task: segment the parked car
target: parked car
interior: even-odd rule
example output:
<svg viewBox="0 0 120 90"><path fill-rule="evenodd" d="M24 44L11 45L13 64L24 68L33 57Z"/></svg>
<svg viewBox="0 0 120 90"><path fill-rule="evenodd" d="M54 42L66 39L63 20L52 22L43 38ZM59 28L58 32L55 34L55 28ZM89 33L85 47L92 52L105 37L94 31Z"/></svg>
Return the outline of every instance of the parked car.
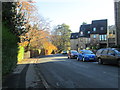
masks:
<svg viewBox="0 0 120 90"><path fill-rule="evenodd" d="M116 64L120 66L120 48L106 48L102 49L99 49L96 53L98 64L104 64L104 62L114 64Z"/></svg>
<svg viewBox="0 0 120 90"><path fill-rule="evenodd" d="M96 55L90 50L80 50L77 58L78 62L79 60L86 61L96 61Z"/></svg>
<svg viewBox="0 0 120 90"><path fill-rule="evenodd" d="M73 58L77 58L78 54L79 53L75 50L69 50L68 55L68 59L71 58L69 59Z"/></svg>
<svg viewBox="0 0 120 90"><path fill-rule="evenodd" d="M67 54L67 51L62 51L62 55L63 53L64 55Z"/></svg>

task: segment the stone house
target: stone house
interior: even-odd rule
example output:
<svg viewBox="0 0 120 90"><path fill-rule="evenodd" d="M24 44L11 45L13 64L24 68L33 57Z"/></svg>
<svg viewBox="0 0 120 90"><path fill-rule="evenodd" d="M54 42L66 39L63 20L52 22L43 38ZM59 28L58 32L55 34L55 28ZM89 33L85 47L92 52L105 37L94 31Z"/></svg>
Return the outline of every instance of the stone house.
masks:
<svg viewBox="0 0 120 90"><path fill-rule="evenodd" d="M79 33L71 33L70 40L71 51L72 50L78 50L78 41Z"/></svg>

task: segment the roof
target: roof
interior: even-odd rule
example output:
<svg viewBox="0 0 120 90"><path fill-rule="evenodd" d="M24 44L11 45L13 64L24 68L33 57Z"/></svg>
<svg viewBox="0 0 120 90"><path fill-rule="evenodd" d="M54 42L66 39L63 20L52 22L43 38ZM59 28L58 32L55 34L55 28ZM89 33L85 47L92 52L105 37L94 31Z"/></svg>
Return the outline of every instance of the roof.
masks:
<svg viewBox="0 0 120 90"><path fill-rule="evenodd" d="M92 22L96 22L107 21L107 19L103 19L99 20L92 20Z"/></svg>
<svg viewBox="0 0 120 90"><path fill-rule="evenodd" d="M90 37L91 24L83 24L85 25L81 25L80 27L79 34L80 32L80 37ZM89 34L88 32L89 30Z"/></svg>
<svg viewBox="0 0 120 90"><path fill-rule="evenodd" d="M79 33L71 33L70 39L78 39L79 35Z"/></svg>

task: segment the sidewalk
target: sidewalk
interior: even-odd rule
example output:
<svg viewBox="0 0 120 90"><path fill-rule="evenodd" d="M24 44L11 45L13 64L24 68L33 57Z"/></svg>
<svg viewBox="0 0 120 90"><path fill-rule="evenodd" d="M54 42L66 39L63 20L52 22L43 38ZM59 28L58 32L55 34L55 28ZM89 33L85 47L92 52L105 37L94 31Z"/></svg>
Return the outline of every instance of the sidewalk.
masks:
<svg viewBox="0 0 120 90"><path fill-rule="evenodd" d="M34 59L26 59L23 61L18 63L16 67L11 74L10 74L5 78L5 82L3 84L3 90L7 88L45 88L45 85L44 87L41 77L40 79L40 75L39 77L35 68L35 65L37 61L37 58L32 58Z"/></svg>

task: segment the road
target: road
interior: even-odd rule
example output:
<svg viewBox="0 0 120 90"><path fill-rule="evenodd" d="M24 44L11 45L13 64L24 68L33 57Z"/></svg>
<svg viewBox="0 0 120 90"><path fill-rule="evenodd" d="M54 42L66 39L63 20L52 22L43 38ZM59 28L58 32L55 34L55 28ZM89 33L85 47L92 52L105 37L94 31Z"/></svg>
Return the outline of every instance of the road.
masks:
<svg viewBox="0 0 120 90"><path fill-rule="evenodd" d="M42 75L49 86L56 88L118 88L118 67L113 65L100 65L96 63L98 62L86 62L78 61L75 59L67 59L67 56L59 55L52 55L45 57L40 57L42 58L38 60L38 64L36 66L38 70Z"/></svg>

